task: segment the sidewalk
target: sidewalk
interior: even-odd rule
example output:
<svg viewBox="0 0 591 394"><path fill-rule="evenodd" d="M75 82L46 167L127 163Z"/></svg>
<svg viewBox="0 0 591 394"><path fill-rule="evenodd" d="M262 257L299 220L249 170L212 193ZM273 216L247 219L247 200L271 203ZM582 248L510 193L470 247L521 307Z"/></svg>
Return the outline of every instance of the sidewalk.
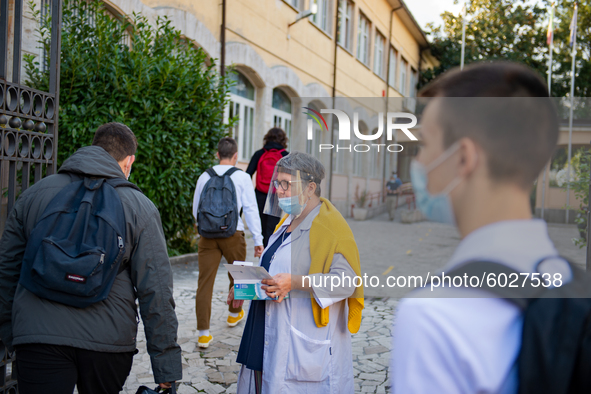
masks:
<svg viewBox="0 0 591 394"><path fill-rule="evenodd" d="M197 278L196 262L182 266L173 266L174 271L176 311L179 321L179 343L183 350L183 381L177 393L182 394L204 392L210 394L235 393L239 365L235 362L241 336L246 319L233 328L226 326L227 310L226 302L228 284L227 271L224 267L220 267L215 281L212 308L211 332L215 339L209 348L203 350L197 347L196 319L194 309ZM391 320L397 301L393 299L367 299L360 331L353 336L354 369L356 378L355 392L386 393L388 377L387 370L390 354ZM138 353L135 357L131 373L126 383L124 393L134 394L140 385L154 387L142 324L140 324L138 335ZM245 310L249 307L245 302Z"/></svg>
<svg viewBox="0 0 591 394"><path fill-rule="evenodd" d="M194 313L196 287L198 275L196 261L186 264L173 266L174 278L174 295L177 305L176 310L179 321L179 343L183 350L183 378L178 392L182 394L202 392L210 394L235 393L239 366L235 361L245 320L232 328L226 326L227 310L226 301L228 284L227 271L221 264L216 278L212 306L211 333L215 337L209 348L203 351L197 348L196 318ZM427 222L408 224L388 221L385 214L369 221L357 222L352 220L348 221L356 237L364 270L373 275L384 275L389 268L388 275L405 275L418 269L435 273L447 260L461 239L453 227ZM389 393L388 370L394 313L399 298L390 291L382 297L366 298L361 327L358 333L352 336L355 380L355 391L365 393ZM138 335L138 353L135 357L133 367L123 392L133 394L141 384L154 388L143 328L140 323ZM575 226L549 225L549 234L561 254L583 265L585 260L585 250L575 247L570 240L578 234ZM252 261L253 251L252 239L247 234L248 254L247 260Z"/></svg>

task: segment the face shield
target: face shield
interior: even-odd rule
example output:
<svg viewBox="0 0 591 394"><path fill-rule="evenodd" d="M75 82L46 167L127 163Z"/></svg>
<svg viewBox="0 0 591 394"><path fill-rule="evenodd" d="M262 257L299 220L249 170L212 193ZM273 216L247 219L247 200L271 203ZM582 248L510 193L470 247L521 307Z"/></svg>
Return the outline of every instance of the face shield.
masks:
<svg viewBox="0 0 591 394"><path fill-rule="evenodd" d="M301 175L305 175L296 170L290 170L282 167L276 166L271 181L263 213L272 216L281 217L287 214L291 214L295 219L299 216L305 208L310 197L305 196L303 192L308 185L308 181L303 179Z"/></svg>

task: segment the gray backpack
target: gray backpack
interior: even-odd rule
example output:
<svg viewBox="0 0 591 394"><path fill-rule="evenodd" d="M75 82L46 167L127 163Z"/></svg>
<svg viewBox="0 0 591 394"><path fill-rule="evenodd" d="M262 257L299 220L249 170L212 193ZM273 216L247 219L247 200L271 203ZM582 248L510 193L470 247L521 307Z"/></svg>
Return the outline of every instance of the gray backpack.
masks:
<svg viewBox="0 0 591 394"><path fill-rule="evenodd" d="M205 185L200 197L197 214L198 230L199 234L205 238L227 238L232 236L236 231L239 215L237 207L237 198L234 184L230 177L235 172L240 169L233 167L220 176L211 168L206 171L211 177Z"/></svg>

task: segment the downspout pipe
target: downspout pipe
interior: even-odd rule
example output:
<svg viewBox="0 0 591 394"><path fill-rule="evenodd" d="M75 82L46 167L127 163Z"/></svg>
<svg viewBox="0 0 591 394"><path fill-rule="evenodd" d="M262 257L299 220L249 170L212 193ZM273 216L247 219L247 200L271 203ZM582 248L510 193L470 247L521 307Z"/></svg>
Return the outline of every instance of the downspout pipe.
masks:
<svg viewBox="0 0 591 394"><path fill-rule="evenodd" d="M226 0L222 0L222 19L220 37L221 48L220 59L220 74L222 78L225 76L225 45L226 17Z"/></svg>
<svg viewBox="0 0 591 394"><path fill-rule="evenodd" d="M339 35L340 30L339 27L339 2L335 1L336 6L335 13L335 41L333 61L333 73L332 96L332 108L336 110L336 94L337 72L337 59ZM334 149L330 149L329 169L328 192L328 199L331 200L332 198L332 191L333 167ZM334 138L335 123L335 118L334 114L331 120L330 144L334 147L335 143Z"/></svg>
<svg viewBox="0 0 591 394"><path fill-rule="evenodd" d="M391 11L389 27L387 54L387 72L385 84L385 94L386 98L385 103L385 110L384 115L386 119L383 120L385 125L387 121L387 115L389 106L389 91L390 69L390 59L391 41L393 22L393 16L395 12L403 7L403 5L393 8ZM382 189L384 192L382 197L382 201L385 201L385 195L386 173L386 158L387 150L384 151L383 172L383 176Z"/></svg>

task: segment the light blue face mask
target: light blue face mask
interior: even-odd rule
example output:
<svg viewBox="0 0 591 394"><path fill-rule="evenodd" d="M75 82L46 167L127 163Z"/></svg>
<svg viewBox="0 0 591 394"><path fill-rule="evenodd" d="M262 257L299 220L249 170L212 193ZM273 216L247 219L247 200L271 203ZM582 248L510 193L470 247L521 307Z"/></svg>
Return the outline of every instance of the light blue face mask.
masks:
<svg viewBox="0 0 591 394"><path fill-rule="evenodd" d="M307 203L300 204L299 200L299 196L294 196L290 197L278 198L278 205L285 213L297 216L305 209Z"/></svg>
<svg viewBox="0 0 591 394"><path fill-rule="evenodd" d="M453 180L439 193L435 195L430 194L428 190L428 173L437 167L450 157L458 148L460 144L456 143L449 148L430 164L426 166L415 160L411 161L410 173L415 199L420 211L430 220L443 223L451 224L455 224L455 219L449 193L460 183L462 179L458 177Z"/></svg>

